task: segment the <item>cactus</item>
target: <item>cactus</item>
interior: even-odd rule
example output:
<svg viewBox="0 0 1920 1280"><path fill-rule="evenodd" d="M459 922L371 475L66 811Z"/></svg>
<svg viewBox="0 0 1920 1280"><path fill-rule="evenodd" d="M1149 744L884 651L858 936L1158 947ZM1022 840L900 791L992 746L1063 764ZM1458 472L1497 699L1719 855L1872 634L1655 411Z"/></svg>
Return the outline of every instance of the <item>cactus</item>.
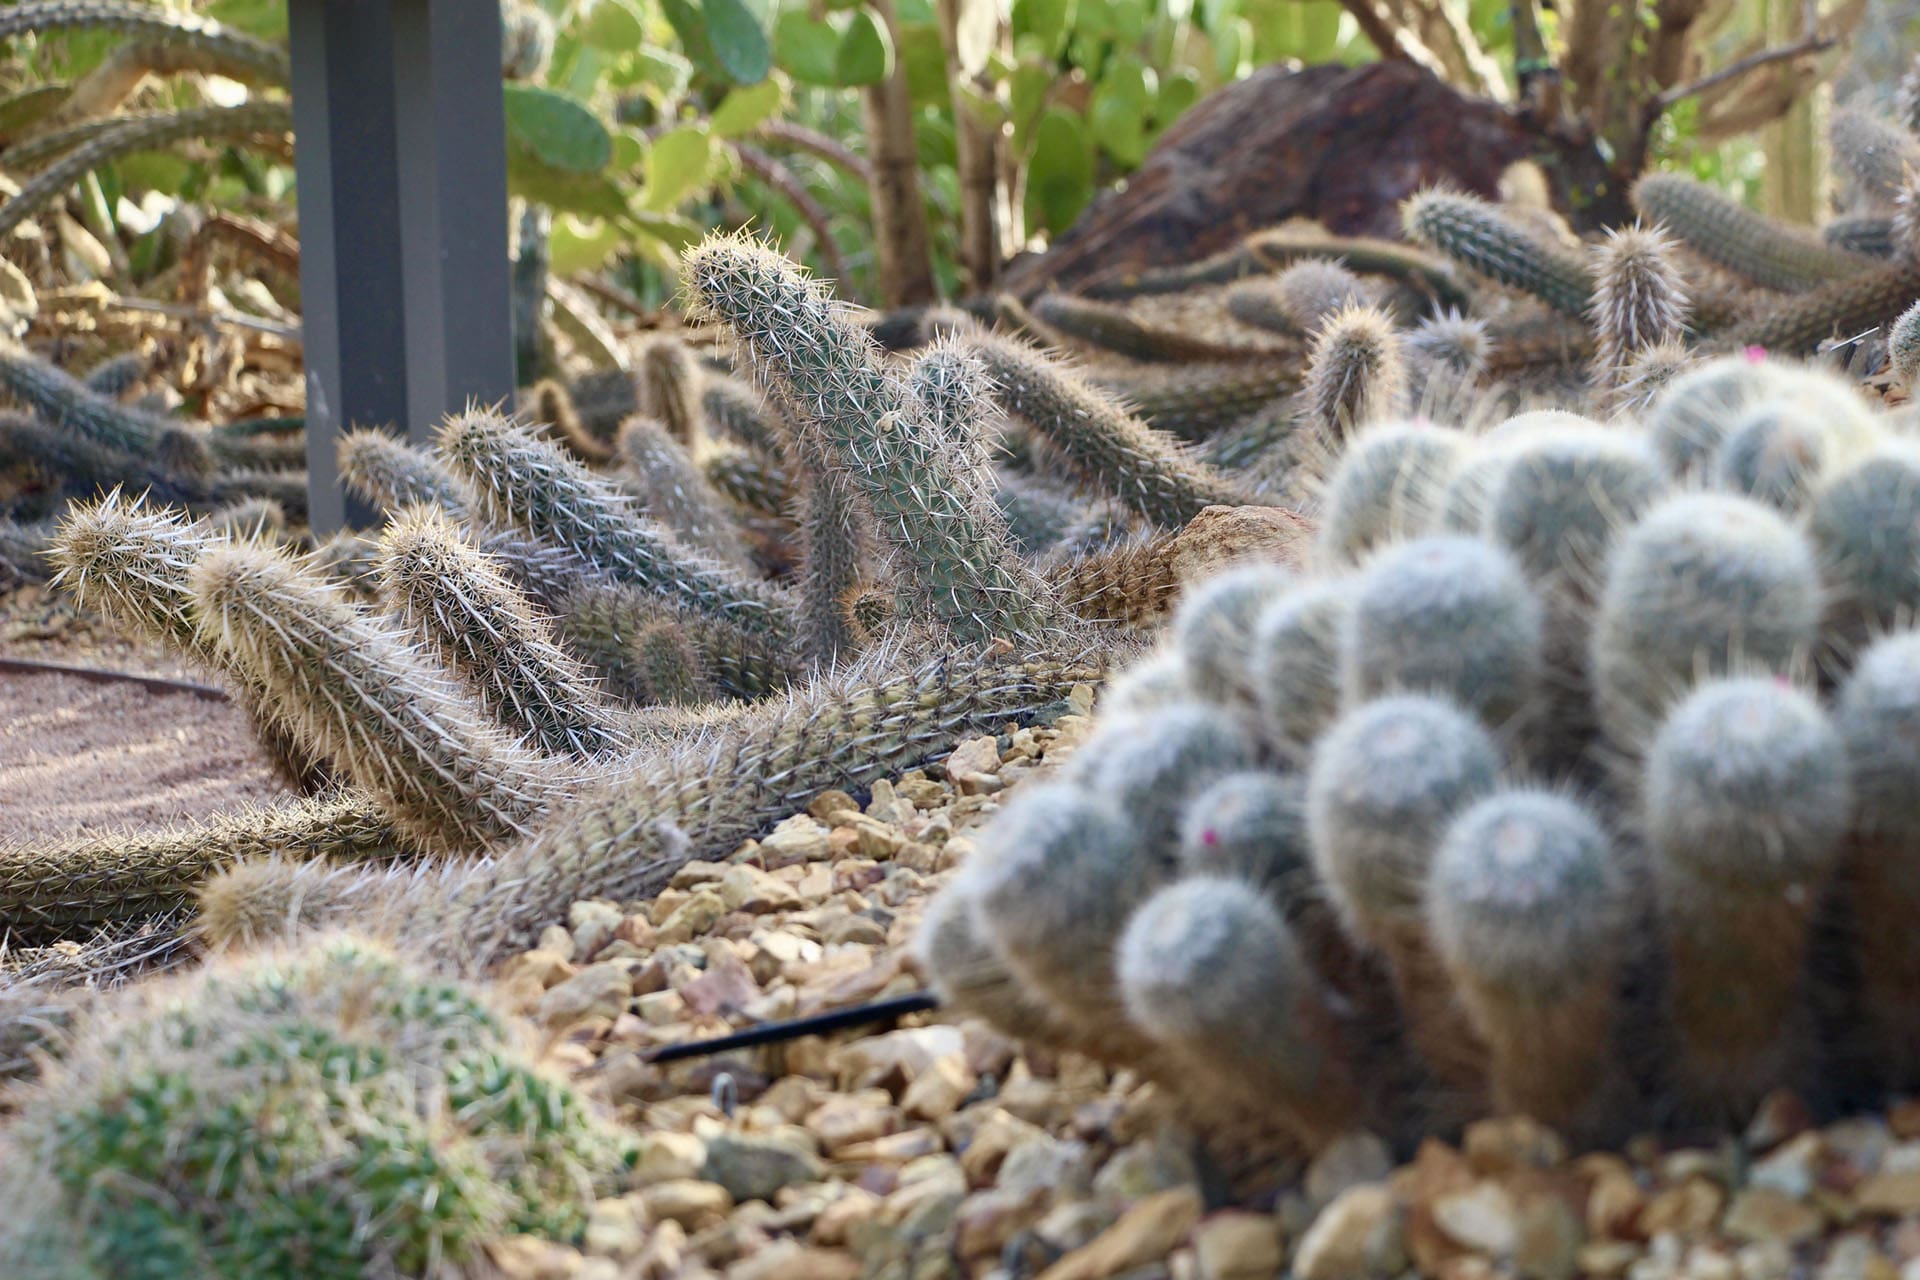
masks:
<svg viewBox="0 0 1920 1280"><path fill-rule="evenodd" d="M424 1275L479 1259L486 1240L515 1230L568 1239L583 1232L595 1190L611 1190L629 1155L624 1140L569 1087L540 1073L517 1042L523 1033L467 991L356 939L330 936L298 951L255 957L128 992L82 1026L74 1047L31 1090L31 1104L3 1132L5 1182L14 1211L0 1234L4 1271L23 1280L90 1275L235 1277L288 1274L345 1278L373 1274Z"/></svg>
<svg viewBox="0 0 1920 1280"><path fill-rule="evenodd" d="M405 840L423 849L459 853L482 851L525 833L567 786L568 776L556 763L511 740L458 692L401 632L356 607L339 588L272 549L242 546L208 548L187 574L195 625L203 644L216 647L264 688L269 704L309 750L328 759L372 796Z"/></svg>
<svg viewBox="0 0 1920 1280"><path fill-rule="evenodd" d="M1920 301L1916 301L1893 325L1888 338L1888 348L1890 367L1896 384L1904 388L1910 399L1920 399Z"/></svg>
<svg viewBox="0 0 1920 1280"><path fill-rule="evenodd" d="M1824 342L1837 337L1850 338L1866 330L1890 324L1920 296L1920 254L1912 259L1873 264L1869 269L1844 275L1778 304L1726 332L1730 343L1783 352L1813 352Z"/></svg>
<svg viewBox="0 0 1920 1280"><path fill-rule="evenodd" d="M1250 770L1226 775L1192 797L1184 811L1180 825L1179 864L1184 875L1231 877L1265 893L1283 910L1312 890L1303 888L1313 877L1306 823L1304 777Z"/></svg>
<svg viewBox="0 0 1920 1280"><path fill-rule="evenodd" d="M1811 407L1788 396L1756 405L1730 432L1715 455L1711 474L1716 487L1753 498L1791 515L1806 505L1823 472L1835 464L1832 455L1839 447L1822 420L1807 411Z"/></svg>
<svg viewBox="0 0 1920 1280"><path fill-rule="evenodd" d="M917 959L944 1006L980 1017L1020 1039L1043 1044L1064 1044L1067 1036L1043 1001L1027 991L995 949L977 909L974 887L983 877L970 868L930 901L914 941Z"/></svg>
<svg viewBox="0 0 1920 1280"><path fill-rule="evenodd" d="M1256 618L1250 633L1247 660L1260 712L1259 733L1266 746L1289 764L1304 766L1315 741L1337 716L1340 704L1341 643L1351 605L1350 583L1339 578L1315 579L1269 603Z"/></svg>
<svg viewBox="0 0 1920 1280"><path fill-rule="evenodd" d="M753 388L738 379L721 376L713 376L706 379L702 402L707 421L725 436L748 449L770 456L778 456L782 450L785 431L770 408Z"/></svg>
<svg viewBox="0 0 1920 1280"><path fill-rule="evenodd" d="M1238 505L1242 498L1226 478L1194 459L1176 440L1136 419L1066 369L1036 350L983 334L967 341L968 349L981 358L1007 412L1031 425L1088 490L1105 493L1149 521L1168 527L1181 527L1208 505Z"/></svg>
<svg viewBox="0 0 1920 1280"><path fill-rule="evenodd" d="M602 464L612 461L613 451L606 442L586 428L566 387L553 379L543 379L531 388L525 413L537 429L544 428L545 432L586 462Z"/></svg>
<svg viewBox="0 0 1920 1280"><path fill-rule="evenodd" d="M751 699L784 689L800 670L799 656L790 652L790 647L746 632L723 621L685 611L669 601L613 582L580 582L562 598L555 624L563 640L581 657L601 671L619 695L640 704L659 700L655 681L662 671L650 675L636 647L644 635L657 643L669 630L683 632L700 660L701 672L695 688L716 687L726 696Z"/></svg>
<svg viewBox="0 0 1920 1280"><path fill-rule="evenodd" d="M711 485L730 500L751 511L774 516L784 515L793 504L795 486L792 476L783 464L766 455L743 449L716 452L702 463L702 471Z"/></svg>
<svg viewBox="0 0 1920 1280"><path fill-rule="evenodd" d="M1261 350L1212 339L1203 333L1143 323L1125 308L1092 299L1049 293L1032 302L1031 315L1045 328L1092 347L1143 362L1169 362L1229 359L1256 354Z"/></svg>
<svg viewBox="0 0 1920 1280"><path fill-rule="evenodd" d="M540 751L557 756L590 756L631 746L631 740L582 667L554 643L550 630L498 568L463 539L458 529L434 507L418 506L402 511L381 537L379 576L388 607L416 634L423 638L441 663L462 676L491 716L515 735L524 735Z"/></svg>
<svg viewBox="0 0 1920 1280"><path fill-rule="evenodd" d="M1122 375L1104 372L1088 381L1095 389L1107 392L1138 420L1158 430L1188 441L1205 441L1249 415L1274 406L1301 385L1301 364L1290 359L1148 367Z"/></svg>
<svg viewBox="0 0 1920 1280"><path fill-rule="evenodd" d="M1402 338L1401 345L1411 367L1424 386L1449 391L1471 387L1487 374L1491 344L1488 325L1480 319L1467 317L1455 310L1430 315Z"/></svg>
<svg viewBox="0 0 1920 1280"><path fill-rule="evenodd" d="M1828 138L1848 193L1847 203L1856 208L1884 208L1893 204L1908 174L1920 167L1920 138L1897 124L1856 108L1835 111L1829 125Z"/></svg>
<svg viewBox="0 0 1920 1280"><path fill-rule="evenodd" d="M1880 1088L1908 1090L1920 1080L1920 944L1907 923L1920 904L1920 858L1914 837L1920 821L1920 632L1903 631L1880 638L1864 649L1839 691L1832 719L1844 743L1854 797L1853 830L1841 869L1852 929L1848 940L1859 975L1859 1025L1848 1030L1862 1041Z"/></svg>
<svg viewBox="0 0 1920 1280"><path fill-rule="evenodd" d="M640 415L629 418L620 428L614 452L622 465L622 478L639 499L643 513L662 524L687 545L732 565L744 565L749 555L737 525L720 496L689 455L660 424Z"/></svg>
<svg viewBox="0 0 1920 1280"><path fill-rule="evenodd" d="M1628 956L1633 918L1625 869L1604 827L1583 805L1550 791L1515 787L1493 793L1464 810L1448 825L1433 858L1427 910L1434 948L1458 988L1472 1026L1486 1044L1494 1105L1580 1136L1623 1131L1620 1082L1612 1041L1623 1011L1616 987Z"/></svg>
<svg viewBox="0 0 1920 1280"><path fill-rule="evenodd" d="M515 526L535 537L568 548L608 575L761 635L773 636L791 623L792 606L784 594L721 565L706 560L680 545L660 526L639 516L626 496L529 431L491 413L480 411L449 419L440 434L440 447L452 471L476 493L481 509L496 523Z"/></svg>
<svg viewBox="0 0 1920 1280"><path fill-rule="evenodd" d="M225 868L271 854L297 860L378 861L403 851L393 828L367 798L334 792L315 798L244 810L172 831L76 835L49 845L0 845L0 930L17 943L37 939L53 941L117 922L162 915L190 906L198 884Z"/></svg>
<svg viewBox="0 0 1920 1280"><path fill-rule="evenodd" d="M1765 288L1793 292L1811 289L1840 277L1859 275L1876 267L1875 260L1833 248L1798 229L1773 222L1696 180L1679 174L1653 173L1642 177L1634 189L1633 200L1645 218L1661 225L1698 254Z"/></svg>
<svg viewBox="0 0 1920 1280"><path fill-rule="evenodd" d="M190 478L184 481L150 455L135 455L34 417L8 413L0 414L0 468L11 470L24 467L38 474L60 491L86 496L123 485L130 485L160 501L190 501L202 496L202 487Z"/></svg>
<svg viewBox="0 0 1920 1280"><path fill-rule="evenodd" d="M1351 305L1327 318L1315 334L1303 391L1309 414L1328 438L1340 438L1402 411L1406 397L1406 374L1398 337L1387 314L1369 306Z"/></svg>
<svg viewBox="0 0 1920 1280"><path fill-rule="evenodd" d="M624 368L613 366L594 369L566 383L564 387L565 396L584 431L602 451L614 441L620 424L642 408L636 374Z"/></svg>
<svg viewBox="0 0 1920 1280"><path fill-rule="evenodd" d="M1340 676L1344 699L1351 706L1396 690L1446 697L1498 728L1515 720L1538 692L1543 666L1543 610L1515 560L1495 545L1461 536L1429 536L1386 548L1369 561L1356 584L1341 636Z"/></svg>
<svg viewBox="0 0 1920 1280"><path fill-rule="evenodd" d="M1891 216L1884 214L1864 214L1834 218L1821 228L1822 240L1831 247L1867 257L1883 259L1893 257L1895 250Z"/></svg>
<svg viewBox="0 0 1920 1280"><path fill-rule="evenodd" d="M0 587L10 587L22 582L44 582L54 573L48 557L54 542L56 527L52 521L21 522L0 515Z"/></svg>
<svg viewBox="0 0 1920 1280"><path fill-rule="evenodd" d="M571 903L591 896L623 900L656 894L689 858L718 859L830 788L857 790L948 750L957 736L1002 728L1008 721L1059 715L1077 687L1099 681L1104 670L1102 654L1071 652L994 658L946 653L894 669L857 668L745 710L632 762L550 815L535 836L504 854L476 862L372 876L350 869L296 867L279 883L289 911L302 923L347 918L435 949L448 963L477 969L534 944L541 929L564 916Z"/></svg>
<svg viewBox="0 0 1920 1280"><path fill-rule="evenodd" d="M1849 467L1830 474L1815 491L1807 511L1806 529L1817 551L1827 592L1826 641L1842 660L1882 633L1913 625L1920 612L1920 529L1908 516L1920 494L1920 453L1908 441L1894 440L1879 445Z"/></svg>
<svg viewBox="0 0 1920 1280"><path fill-rule="evenodd" d="M639 368L640 411L662 424L671 438L690 451L705 434L703 405L704 375L692 352L685 343L670 335L661 335L649 341L640 353Z"/></svg>
<svg viewBox="0 0 1920 1280"><path fill-rule="evenodd" d="M1487 489L1484 512L1484 534L1513 553L1529 578L1544 588L1565 592L1575 601L1590 601L1616 533L1646 512L1664 493L1668 484L1651 452L1638 440L1590 425L1545 425L1500 444L1502 463Z"/></svg>
<svg viewBox="0 0 1920 1280"><path fill-rule="evenodd" d="M1668 952L1670 1021L1681 1050L1674 1070L1679 1108L1730 1123L1741 1123L1770 1087L1800 1078L1810 1065L1805 984L1808 929L1836 863L1852 810L1848 760L1840 737L1813 699L1770 678L1709 681L1673 709L1648 749L1643 784L1646 836Z"/></svg>
<svg viewBox="0 0 1920 1280"><path fill-rule="evenodd" d="M1894 105L1896 121L1916 135L1920 137L1920 55L1916 55L1897 86Z"/></svg>
<svg viewBox="0 0 1920 1280"><path fill-rule="evenodd" d="M1700 365L1701 357L1683 340L1671 340L1653 345L1635 354L1620 372L1611 399L1611 405L1615 412L1631 418L1643 418L1661 395L1680 378Z"/></svg>
<svg viewBox="0 0 1920 1280"><path fill-rule="evenodd" d="M130 408L89 390L83 383L11 342L0 341L0 389L29 407L52 426L70 430L98 446L144 458L153 458L160 435L170 424L164 419Z"/></svg>
<svg viewBox="0 0 1920 1280"><path fill-rule="evenodd" d="M370 427L343 432L337 446L340 477L350 491L378 510L393 514L414 503L429 503L458 518L466 515L474 506L474 492L437 458L408 444L391 433Z"/></svg>
<svg viewBox="0 0 1920 1280"><path fill-rule="evenodd" d="M1158 708L1138 722L1122 720L1108 723L1076 753L1062 776L1095 790L1124 809L1130 827L1149 845L1155 857L1170 865L1177 840L1182 811L1193 796L1220 777L1255 765L1256 747L1237 719L1216 707L1191 701Z"/></svg>
<svg viewBox="0 0 1920 1280"><path fill-rule="evenodd" d="M877 360L869 337L838 312L826 294L774 251L739 237L714 237L686 257L687 286L704 312L728 324L755 359L761 376L775 380L818 446L830 452L871 506L890 549L915 568L907 583L919 612L975 639L1004 634L1033 636L1055 624L1059 617L1042 584L1011 554L1004 525L986 492L932 427L926 411Z"/></svg>
<svg viewBox="0 0 1920 1280"><path fill-rule="evenodd" d="M1623 535L1610 559L1592 628L1591 669L1600 724L1614 749L1636 758L1667 711L1697 680L1746 668L1789 675L1813 657L1824 600L1813 549L1806 538L1771 509L1751 500L1720 494L1690 494L1666 499Z"/></svg>
<svg viewBox="0 0 1920 1280"><path fill-rule="evenodd" d="M1095 1046L1125 1047L1131 1037L1113 1023L1122 1010L1110 957L1132 910L1166 876L1150 846L1120 807L1083 788L1059 782L1027 789L997 815L993 824L1000 855L982 865L970 884L990 945L1075 1041Z"/></svg>
<svg viewBox="0 0 1920 1280"><path fill-rule="evenodd" d="M139 386L146 376L150 365L150 358L142 351L127 351L101 360L90 368L82 380L84 386L93 394L112 400L118 400Z"/></svg>
<svg viewBox="0 0 1920 1280"><path fill-rule="evenodd" d="M1495 281L1525 291L1566 315L1584 318L1591 303L1592 283L1585 262L1571 251L1518 224L1493 205L1469 195L1430 190L1412 196L1403 207L1403 219L1408 234Z"/></svg>
<svg viewBox="0 0 1920 1280"><path fill-rule="evenodd" d="M1334 562L1358 562L1371 549L1395 540L1424 533L1437 523L1446 488L1464 452L1465 438L1459 433L1418 422L1406 424L1377 425L1357 434L1342 452L1325 489L1318 551Z"/></svg>
<svg viewBox="0 0 1920 1280"><path fill-rule="evenodd" d="M75 147L26 182L12 198L0 204L0 236L9 235L21 222L63 196L74 183L94 170L130 154L162 148L182 139L244 139L260 135L282 136L292 129L291 109L286 102L254 100L235 106L218 106L190 109L167 115L132 119ZM16 20L23 9L39 9L33 5L8 8L7 19Z"/></svg>
<svg viewBox="0 0 1920 1280"><path fill-rule="evenodd" d="M1344 714L1315 745L1308 774L1307 815L1314 863L1350 936L1363 948L1386 957L1412 1040L1447 1085L1473 1095L1481 1086L1484 1048L1462 1020L1435 965L1424 919L1426 877L1442 837L1457 814L1494 790L1501 766L1500 753L1486 729L1467 712L1427 695L1398 695L1370 702Z"/></svg>
<svg viewBox="0 0 1920 1280"><path fill-rule="evenodd" d="M1720 357L1676 378L1653 402L1646 419L1650 442L1674 479L1703 478L1725 436L1753 405L1774 393L1780 386L1777 367L1770 361L1743 356Z"/></svg>
<svg viewBox="0 0 1920 1280"><path fill-rule="evenodd" d="M1293 336L1309 334L1347 306L1367 301L1360 279L1339 262L1307 257L1287 267L1271 280L1256 281L1238 287L1229 293L1227 303L1230 313L1244 322Z"/></svg>
<svg viewBox="0 0 1920 1280"><path fill-rule="evenodd" d="M1438 309L1467 310L1473 299L1471 290L1445 258L1424 251L1397 240L1335 236L1286 228L1254 233L1246 242L1249 251L1270 270L1277 271L1304 259L1335 260L1354 272L1390 277L1431 300Z"/></svg>
<svg viewBox="0 0 1920 1280"><path fill-rule="evenodd" d="M1171 629L1172 642L1185 656L1187 679L1195 694L1223 705L1253 705L1258 686L1246 660L1247 641L1257 617L1292 585L1294 574L1275 564L1251 564L1227 570L1200 584L1184 596L1176 612Z"/></svg>
<svg viewBox="0 0 1920 1280"><path fill-rule="evenodd" d="M30 0L10 7L0 21L0 40L24 33L44 34L67 29L91 29L133 34L137 38L158 40L220 53L224 64L223 74L255 84L270 85L286 84L290 76L286 51L216 21L138 3L124 3L117 0Z"/></svg>
<svg viewBox="0 0 1920 1280"><path fill-rule="evenodd" d="M1674 260L1673 243L1656 228L1631 227L1610 231L1607 240L1595 249L1593 262L1594 286L1590 317L1596 336L1595 378L1602 387L1616 391L1632 358L1658 344L1679 340L1688 319L1689 301L1684 281Z"/></svg>
<svg viewBox="0 0 1920 1280"><path fill-rule="evenodd" d="M1326 991L1308 967L1277 909L1257 892L1231 879L1199 876L1167 886L1146 900L1126 927L1118 945L1117 976L1128 1018L1173 1055L1180 1068L1250 1111L1277 1113L1285 1127L1317 1147L1363 1122L1363 1102L1350 1049Z"/></svg>

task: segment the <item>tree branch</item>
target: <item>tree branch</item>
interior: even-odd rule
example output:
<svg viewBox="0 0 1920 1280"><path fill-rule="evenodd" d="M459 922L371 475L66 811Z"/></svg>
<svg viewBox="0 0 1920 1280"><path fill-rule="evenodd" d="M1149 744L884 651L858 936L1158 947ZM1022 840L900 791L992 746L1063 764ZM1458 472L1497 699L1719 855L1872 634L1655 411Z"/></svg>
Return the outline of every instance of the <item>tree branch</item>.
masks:
<svg viewBox="0 0 1920 1280"><path fill-rule="evenodd" d="M1826 51L1838 44L1837 37L1815 33L1794 44L1761 51L1736 61L1713 73L1665 91L1654 102L1658 109L1665 110L1682 101L1697 96L1762 67Z"/></svg>

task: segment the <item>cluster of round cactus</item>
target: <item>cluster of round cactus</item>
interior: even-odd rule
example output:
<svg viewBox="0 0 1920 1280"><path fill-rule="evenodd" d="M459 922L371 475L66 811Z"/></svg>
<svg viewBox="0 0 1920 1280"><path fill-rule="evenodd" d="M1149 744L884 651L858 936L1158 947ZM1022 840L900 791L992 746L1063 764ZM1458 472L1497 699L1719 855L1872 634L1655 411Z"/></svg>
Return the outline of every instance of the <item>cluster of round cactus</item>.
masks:
<svg viewBox="0 0 1920 1280"><path fill-rule="evenodd" d="M17 1118L0 1133L0 1182L12 1211L0 1229L0 1274L23 1279L302 1276L460 1275L486 1242L513 1231L566 1239L582 1232L593 1199L626 1163L622 1137L567 1086L537 1072L515 1046L512 1027L469 992L365 942L342 936L129 992L135 1006L95 1020L38 1084L18 1098Z"/></svg>
<svg viewBox="0 0 1920 1280"><path fill-rule="evenodd" d="M1792 1087L1819 1108L1920 1084L1920 944L1909 926L1920 895L1920 585L1920 440L1829 376L1751 354L1718 359L1678 378L1636 423L1533 411L1474 435L1420 421L1376 425L1356 434L1325 479L1316 546L1304 572L1252 563L1216 577L1186 597L1163 645L1110 687L1094 732L1058 777L1015 796L982 834L979 853L932 905L919 939L924 965L945 999L1020 1036L1142 1068L1216 1124L1262 1123L1311 1147L1359 1127L1405 1142L1493 1111L1524 1112L1583 1141L1742 1124L1769 1090Z"/></svg>

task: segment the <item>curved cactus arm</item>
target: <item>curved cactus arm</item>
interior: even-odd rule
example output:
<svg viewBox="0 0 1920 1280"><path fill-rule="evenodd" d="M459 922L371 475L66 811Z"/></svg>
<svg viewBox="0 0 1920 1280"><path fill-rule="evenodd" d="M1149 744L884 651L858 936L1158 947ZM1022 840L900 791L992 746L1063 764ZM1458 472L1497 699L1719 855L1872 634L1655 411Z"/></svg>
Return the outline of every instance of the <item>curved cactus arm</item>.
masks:
<svg viewBox="0 0 1920 1280"><path fill-rule="evenodd" d="M23 34L43 34L57 30L90 29L117 31L191 46L217 56L230 68L223 72L233 78L264 84L285 85L291 77L287 52L272 43L241 33L216 21L146 3L121 2L117 0L29 0L0 11L0 40Z"/></svg>

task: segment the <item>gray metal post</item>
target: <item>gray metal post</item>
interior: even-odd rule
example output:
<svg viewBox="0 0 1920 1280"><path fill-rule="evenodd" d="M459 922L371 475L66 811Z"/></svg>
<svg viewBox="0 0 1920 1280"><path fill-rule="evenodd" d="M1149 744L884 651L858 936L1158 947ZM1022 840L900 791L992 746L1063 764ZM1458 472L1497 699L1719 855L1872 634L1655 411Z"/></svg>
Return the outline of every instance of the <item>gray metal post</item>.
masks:
<svg viewBox="0 0 1920 1280"><path fill-rule="evenodd" d="M374 523L377 515L341 493L334 450L342 426L378 426L422 442L443 413L509 396L513 385L508 282L504 110L500 91L500 10L489 0L289 0L300 227L311 524L317 533Z"/></svg>

